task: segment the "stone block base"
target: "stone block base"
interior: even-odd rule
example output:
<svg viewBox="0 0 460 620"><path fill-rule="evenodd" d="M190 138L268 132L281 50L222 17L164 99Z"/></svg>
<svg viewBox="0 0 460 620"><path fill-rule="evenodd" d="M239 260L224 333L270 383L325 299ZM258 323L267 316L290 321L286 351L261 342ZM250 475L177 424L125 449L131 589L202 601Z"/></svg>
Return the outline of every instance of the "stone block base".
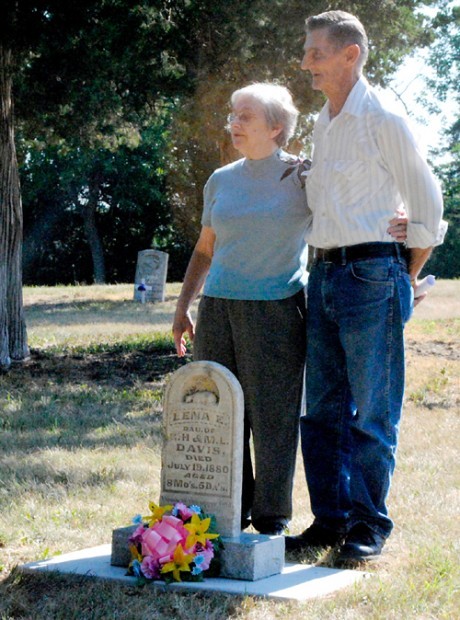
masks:
<svg viewBox="0 0 460 620"><path fill-rule="evenodd" d="M270 536L255 534L242 533L237 537L223 538L224 549L222 553L222 566L220 576L224 578L253 581L280 574L284 566L285 546L284 536Z"/></svg>
<svg viewBox="0 0 460 620"><path fill-rule="evenodd" d="M221 571L220 576L223 578L253 581L280 574L284 566L285 545L283 536L270 536L255 534L242 533L237 537L222 537L224 548L221 555ZM133 525L112 530L111 566L127 567L132 559L127 540L138 526Z"/></svg>
<svg viewBox="0 0 460 620"><path fill-rule="evenodd" d="M131 560L131 553L129 547L128 539L137 528L137 525L133 525L113 530L112 535L111 562L111 566L128 567Z"/></svg>

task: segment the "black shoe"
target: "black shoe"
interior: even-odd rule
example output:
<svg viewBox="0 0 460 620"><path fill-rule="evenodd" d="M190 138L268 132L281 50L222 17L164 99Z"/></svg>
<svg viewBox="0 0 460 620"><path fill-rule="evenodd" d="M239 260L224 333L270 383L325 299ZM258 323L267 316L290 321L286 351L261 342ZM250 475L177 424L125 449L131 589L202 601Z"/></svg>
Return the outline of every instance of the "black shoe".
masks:
<svg viewBox="0 0 460 620"><path fill-rule="evenodd" d="M287 519L273 519L268 518L264 519L256 520L253 524L254 528L261 534L270 535L280 535L284 534L288 527L289 523Z"/></svg>
<svg viewBox="0 0 460 620"><path fill-rule="evenodd" d="M318 524L313 523L312 525L299 535L295 536L285 536L285 547L287 552L307 552L316 550L320 550L340 544L345 537L345 533L332 530L324 527Z"/></svg>
<svg viewBox="0 0 460 620"><path fill-rule="evenodd" d="M352 527L345 538L343 545L339 549L334 563L337 566L354 565L375 559L381 554L386 538L373 530L369 526L364 523L359 523Z"/></svg>

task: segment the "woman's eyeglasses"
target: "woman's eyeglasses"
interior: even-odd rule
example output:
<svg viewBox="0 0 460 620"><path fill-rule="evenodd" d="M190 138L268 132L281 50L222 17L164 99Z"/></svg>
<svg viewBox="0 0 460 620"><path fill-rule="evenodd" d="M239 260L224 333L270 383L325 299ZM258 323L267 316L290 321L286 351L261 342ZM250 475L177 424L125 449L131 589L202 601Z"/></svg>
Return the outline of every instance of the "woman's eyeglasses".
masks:
<svg viewBox="0 0 460 620"><path fill-rule="evenodd" d="M250 123L256 116L252 114L245 112L243 112L239 114L232 113L227 116L227 122L229 125L233 123L237 123L241 125L246 125Z"/></svg>

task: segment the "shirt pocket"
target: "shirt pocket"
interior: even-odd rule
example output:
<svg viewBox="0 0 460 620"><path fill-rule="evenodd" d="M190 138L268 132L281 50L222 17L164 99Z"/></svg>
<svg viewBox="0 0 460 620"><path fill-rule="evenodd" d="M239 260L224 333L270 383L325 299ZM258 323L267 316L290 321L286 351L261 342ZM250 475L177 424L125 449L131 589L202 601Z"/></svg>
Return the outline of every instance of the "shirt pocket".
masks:
<svg viewBox="0 0 460 620"><path fill-rule="evenodd" d="M330 167L330 176L331 174L329 189L332 201L339 209L352 206L365 204L369 197L369 193L370 189L369 184L370 169L369 162L362 160L345 160L335 160Z"/></svg>
<svg viewBox="0 0 460 620"><path fill-rule="evenodd" d="M364 173L366 168L365 161L361 160L336 160L333 164L334 171L344 176L349 179L353 179L354 177Z"/></svg>

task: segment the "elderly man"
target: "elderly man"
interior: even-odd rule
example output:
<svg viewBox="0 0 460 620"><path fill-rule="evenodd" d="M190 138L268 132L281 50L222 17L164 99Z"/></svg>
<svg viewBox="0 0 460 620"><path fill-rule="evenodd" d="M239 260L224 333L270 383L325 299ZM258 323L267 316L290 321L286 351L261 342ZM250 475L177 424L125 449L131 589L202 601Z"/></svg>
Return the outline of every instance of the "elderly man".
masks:
<svg viewBox="0 0 460 620"><path fill-rule="evenodd" d="M403 329L412 312L414 293L417 298L417 278L433 247L442 243L447 225L442 220L442 197L439 185L433 176L404 118L389 108L361 74L368 52L367 34L357 17L342 11L329 11L307 19L305 53L301 68L310 72L314 89L322 91L328 97L315 126L313 164L307 178L307 198L314 217L308 240L315 250L308 286L307 414L301 420L302 450L314 521L302 534L285 538L287 551L300 551L336 547L336 565L359 563L378 556L394 525L387 512L386 501L395 464L395 456L404 389L404 352ZM408 212L407 252L387 235L387 222L401 206Z"/></svg>

